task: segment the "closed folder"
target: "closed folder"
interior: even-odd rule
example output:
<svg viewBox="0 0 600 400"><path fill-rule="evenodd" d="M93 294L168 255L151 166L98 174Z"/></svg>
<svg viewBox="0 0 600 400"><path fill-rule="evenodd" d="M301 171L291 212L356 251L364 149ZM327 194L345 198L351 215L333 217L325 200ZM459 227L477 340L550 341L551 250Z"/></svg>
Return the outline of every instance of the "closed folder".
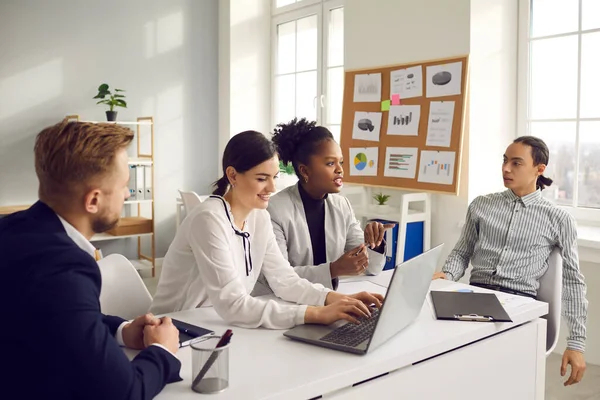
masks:
<svg viewBox="0 0 600 400"><path fill-rule="evenodd" d="M431 291L431 297L437 319L446 320L489 322L512 322L512 321L494 293L477 293L461 292L439 291Z"/></svg>
<svg viewBox="0 0 600 400"><path fill-rule="evenodd" d="M188 345L194 340L200 337L208 335L211 335L215 332L195 325L189 324L172 318L173 325L179 330L179 336L180 348Z"/></svg>

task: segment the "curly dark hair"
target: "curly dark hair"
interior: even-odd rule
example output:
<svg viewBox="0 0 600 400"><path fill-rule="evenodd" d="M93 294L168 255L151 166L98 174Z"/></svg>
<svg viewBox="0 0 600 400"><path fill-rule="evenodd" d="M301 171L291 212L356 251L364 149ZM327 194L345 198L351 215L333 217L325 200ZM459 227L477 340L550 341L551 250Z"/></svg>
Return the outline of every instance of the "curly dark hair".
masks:
<svg viewBox="0 0 600 400"><path fill-rule="evenodd" d="M299 169L300 164L308 165L310 156L316 154L319 144L326 140L334 140L332 133L325 127L316 125L316 121L309 121L305 118L299 119L295 118L289 122L278 124L274 130L272 141L276 146L281 160L285 163L291 162L297 175L300 176Z"/></svg>

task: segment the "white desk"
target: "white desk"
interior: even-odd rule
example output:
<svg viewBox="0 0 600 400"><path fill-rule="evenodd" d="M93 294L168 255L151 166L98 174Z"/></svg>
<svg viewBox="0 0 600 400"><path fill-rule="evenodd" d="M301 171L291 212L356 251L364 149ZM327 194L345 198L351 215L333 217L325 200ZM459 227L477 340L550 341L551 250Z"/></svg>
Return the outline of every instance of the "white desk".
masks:
<svg viewBox="0 0 600 400"><path fill-rule="evenodd" d="M182 362L181 376L184 381L168 385L155 399L198 399L204 397L212 399L311 399L321 395L326 399L364 399L369 397L379 399L472 399L543 399L545 379L545 349L546 321L538 318L548 312L547 304L535 301L512 308L506 307L514 323L489 323L442 321L435 320L428 300L416 322L369 354L361 356L318 347L287 339L278 330L232 328L234 332L230 353L230 387L220 394L201 395L191 391L191 351L189 347L179 350L178 356ZM229 328L211 308L172 313L175 318L209 328L221 333ZM363 289L382 292L386 288L369 282L354 282L340 283L340 291ZM439 280L432 282L432 289L442 289L455 283ZM388 374L357 386L351 385L387 373ZM383 277L379 276L380 283L391 275L386 271Z"/></svg>

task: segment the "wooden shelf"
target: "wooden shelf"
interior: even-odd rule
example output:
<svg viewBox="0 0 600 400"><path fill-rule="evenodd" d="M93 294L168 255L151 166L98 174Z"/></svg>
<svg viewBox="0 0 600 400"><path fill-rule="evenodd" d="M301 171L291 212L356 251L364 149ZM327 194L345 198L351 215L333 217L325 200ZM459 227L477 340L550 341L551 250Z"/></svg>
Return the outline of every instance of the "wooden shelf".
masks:
<svg viewBox="0 0 600 400"><path fill-rule="evenodd" d="M153 165L153 160L150 158L131 158L128 160L128 164L131 165Z"/></svg>
<svg viewBox="0 0 600 400"><path fill-rule="evenodd" d="M154 201L151 199L145 199L143 200L128 200L123 203L126 204L136 204L147 203L151 203Z"/></svg>
<svg viewBox="0 0 600 400"><path fill-rule="evenodd" d="M30 205L16 205L12 206L0 206L0 215L8 215L19 211L23 211L32 206Z"/></svg>
<svg viewBox="0 0 600 400"><path fill-rule="evenodd" d="M366 208L358 206L353 208L355 215L358 219L363 218L373 219L394 220L398 220L400 216L401 212L400 207L391 207L384 211L378 211L377 209L368 207ZM407 222L420 221L425 217L425 213L417 210L409 209L406 223Z"/></svg>
<svg viewBox="0 0 600 400"><path fill-rule="evenodd" d="M148 120L138 121L95 121L89 120L87 121L81 121L79 122L96 123L103 123L121 125L152 125L152 122Z"/></svg>
<svg viewBox="0 0 600 400"><path fill-rule="evenodd" d="M92 237L90 241L92 242L103 241L114 240L126 238L135 238L145 236L150 236L154 234L151 232L149 233L144 233L128 235L112 235L107 233L103 233L97 234Z"/></svg>
<svg viewBox="0 0 600 400"><path fill-rule="evenodd" d="M135 269L139 271L142 270L153 270L154 266L153 268L152 262L149 261L144 259L130 259L129 261L131 262Z"/></svg>

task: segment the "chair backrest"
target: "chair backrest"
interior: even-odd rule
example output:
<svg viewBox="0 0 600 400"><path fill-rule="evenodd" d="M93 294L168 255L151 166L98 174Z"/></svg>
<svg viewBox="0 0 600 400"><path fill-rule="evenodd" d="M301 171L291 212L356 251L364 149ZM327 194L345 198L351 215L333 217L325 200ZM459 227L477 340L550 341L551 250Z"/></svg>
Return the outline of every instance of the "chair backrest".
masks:
<svg viewBox="0 0 600 400"><path fill-rule="evenodd" d="M196 192L192 191L185 191L179 190L180 195L184 205L186 216L190 213L194 207L202 203L208 196L199 196Z"/></svg>
<svg viewBox="0 0 600 400"><path fill-rule="evenodd" d="M547 319L547 342L546 347L548 356L553 351L557 344L559 335L561 320L562 288L562 259L559 248L555 248L552 252L548 260L548 268L546 272L539 280L540 285L537 296L538 300L548 303L549 307L549 313L543 318Z"/></svg>
<svg viewBox="0 0 600 400"><path fill-rule="evenodd" d="M121 317L125 319L132 319L140 315L147 313L151 304L152 298L138 272L127 258L119 254L111 254L98 261L98 263L102 278L102 287L100 295L100 299L101 311L105 314L113 315Z"/></svg>

